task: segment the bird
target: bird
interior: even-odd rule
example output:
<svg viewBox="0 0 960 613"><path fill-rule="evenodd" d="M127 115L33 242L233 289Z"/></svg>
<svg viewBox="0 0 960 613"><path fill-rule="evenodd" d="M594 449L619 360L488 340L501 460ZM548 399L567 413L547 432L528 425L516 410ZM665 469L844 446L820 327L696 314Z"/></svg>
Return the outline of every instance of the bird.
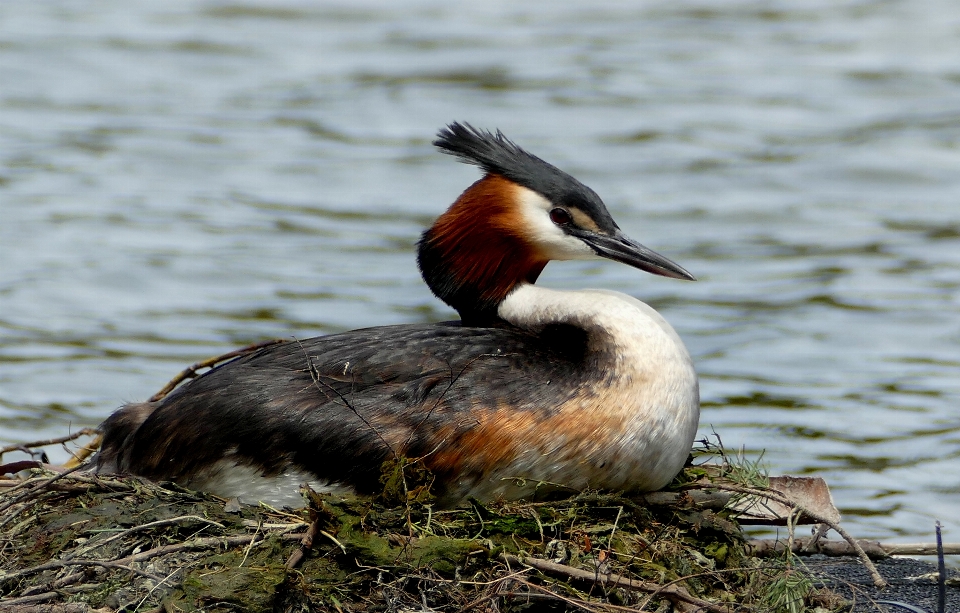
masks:
<svg viewBox="0 0 960 613"><path fill-rule="evenodd" d="M419 238L417 263L428 289L459 314L459 321L380 326L276 344L223 363L175 389L162 400L126 404L101 423L102 445L93 462L97 472L140 476L251 503L302 507L301 483L323 493L371 495L381 490L381 467L390 459L415 458L432 474L434 505L453 508L470 500L520 499L534 496L543 483L571 490L655 491L667 485L685 465L697 430L700 410L698 379L691 356L677 333L656 310L630 295L607 290L558 291L535 284L550 260L612 260L655 275L695 281L693 274L623 233L596 192L562 170L523 149L501 133L475 128L469 123L453 122L440 130L433 144L441 151L479 168L483 174Z"/></svg>

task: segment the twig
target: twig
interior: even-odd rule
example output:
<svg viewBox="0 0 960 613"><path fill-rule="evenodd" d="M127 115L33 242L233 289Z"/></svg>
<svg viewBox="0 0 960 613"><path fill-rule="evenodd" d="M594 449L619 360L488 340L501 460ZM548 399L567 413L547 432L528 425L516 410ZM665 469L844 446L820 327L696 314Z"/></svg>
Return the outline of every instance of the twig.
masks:
<svg viewBox="0 0 960 613"><path fill-rule="evenodd" d="M81 468L82 467L78 466L67 470L51 478L41 482L35 487L23 492L0 507L0 516L5 511L14 505L24 500L37 492L41 491L47 486ZM0 522L0 529L18 515L19 511L16 513L12 513Z"/></svg>
<svg viewBox="0 0 960 613"><path fill-rule="evenodd" d="M0 456L8 452L17 450L23 448L30 448L41 447L68 442L87 435L93 435L98 434L96 430L89 428L85 428L69 435L38 441L27 443L20 443L0 448Z"/></svg>
<svg viewBox="0 0 960 613"><path fill-rule="evenodd" d="M101 586L97 585L83 584L79 586L63 589L59 591L49 591L44 593L16 598L0 599L0 606L5 613L87 613L91 610L86 603L66 603L58 605L47 605L35 606L35 603L39 603L72 593L78 593Z"/></svg>
<svg viewBox="0 0 960 613"><path fill-rule="evenodd" d="M178 566L165 577L160 581L155 583L154 585L142 599L138 603L133 612L136 613L144 603L153 593L155 591L169 579L174 575L184 569Z"/></svg>
<svg viewBox="0 0 960 613"><path fill-rule="evenodd" d="M937 543L887 543L858 539L856 543L872 558L881 558L900 555L906 556L929 555L937 555ZM821 554L829 556L849 556L858 555L855 549L847 541L828 541L821 539L812 547L813 538L800 538L795 540L792 552L799 555L810 554ZM752 539L747 542L751 555L759 556L776 555L782 553L786 550L785 542L780 539ZM960 543L944 543L943 548L945 555L960 555Z"/></svg>
<svg viewBox="0 0 960 613"><path fill-rule="evenodd" d="M623 510L623 506L618 507L618 512L614 522L613 527L610 534L608 538L608 545L609 549L613 550L613 538L618 526L619 521L621 517ZM543 531L541 526L541 536Z"/></svg>
<svg viewBox="0 0 960 613"><path fill-rule="evenodd" d="M45 590L59 590L64 587L75 583L86 576L86 571L81 571L66 575L45 585L31 587L26 589L22 592L23 596L27 596L39 594ZM55 594L58 592L51 592Z"/></svg>
<svg viewBox="0 0 960 613"><path fill-rule="evenodd" d="M0 465L0 475L7 474L15 474L21 471L31 469L38 469L43 467L43 463L36 460L21 460L6 464Z"/></svg>
<svg viewBox="0 0 960 613"><path fill-rule="evenodd" d="M310 524L307 531L302 536L300 547L291 554L286 563L286 568L291 569L295 568L301 563L307 552L312 548L314 539L320 531L320 518L318 514Z"/></svg>
<svg viewBox="0 0 960 613"><path fill-rule="evenodd" d="M319 533L327 538L340 548L343 553L346 554L347 550L345 546L336 538L332 534L325 530L320 530Z"/></svg>
<svg viewBox="0 0 960 613"><path fill-rule="evenodd" d="M718 489L765 498L779 502L793 509L800 511L817 522L828 525L851 545L866 567L875 587L880 588L886 587L887 583L882 577L870 558L852 536L836 522L822 516L818 513L799 504L790 498L777 491L716 483L701 484Z"/></svg>
<svg viewBox="0 0 960 613"><path fill-rule="evenodd" d="M327 382L321 380L321 375L313 360L313 356L310 355L302 344L299 339L295 339L300 348L307 360L308 366L308 370L315 387L326 396L326 392L319 386L323 385L335 394L344 406L356 415L363 423L368 428L376 435L381 442L391 453L395 459L399 459L397 452L386 440L378 429L363 416L347 399L341 392ZM346 374L346 367L343 373Z"/></svg>
<svg viewBox="0 0 960 613"><path fill-rule="evenodd" d="M702 489L688 489L680 493L672 492L651 492L635 498L645 506L695 506L702 509L712 509L717 510L725 508L730 502L732 494L724 492L709 492ZM707 487L705 484L700 487Z"/></svg>
<svg viewBox="0 0 960 613"><path fill-rule="evenodd" d="M82 464L99 449L103 440L103 434L99 433L85 445L76 450L71 452L72 457L64 463L64 468L71 468Z"/></svg>
<svg viewBox="0 0 960 613"><path fill-rule="evenodd" d="M82 549L77 550L71 557L86 553L135 532L160 526L178 523L185 520L190 520L208 524L224 530L225 526L219 523L196 515L187 515L178 517L155 521L132 527Z"/></svg>
<svg viewBox="0 0 960 613"><path fill-rule="evenodd" d="M87 560L56 560L37 566L0 575L0 581L5 581L52 569L75 565L99 566L120 568L143 575L160 582L162 578L145 572L130 568L129 564L140 562L162 555L188 550L207 549L218 547L232 547L245 545L263 540L264 536L260 535L248 535L229 537L207 537L179 543L154 548L111 561Z"/></svg>
<svg viewBox="0 0 960 613"><path fill-rule="evenodd" d="M69 566L96 566L119 569L143 576L158 582L163 580L163 578L148 572L139 570L128 565L130 560L133 556L130 557L115 561L97 560L91 560L87 559L79 560L56 560L37 566L0 575L0 581L4 581L42 572L48 570L63 568ZM0 604L5 604L1 600Z"/></svg>
<svg viewBox="0 0 960 613"><path fill-rule="evenodd" d="M552 591L545 587L521 579L516 582L529 589L534 590L535 593L510 591L506 592L500 592L498 595L505 597L515 598L529 600L541 599L559 601L590 613L594 613L599 610L630 611L635 611L625 607L621 607L607 603L598 603L594 604L567 597Z"/></svg>
<svg viewBox="0 0 960 613"><path fill-rule="evenodd" d="M694 605L712 613L730 613L728 608L697 598L693 596L681 588L672 586L664 587L652 582L637 580L611 573L599 575L605 584L632 590L649 593L658 592L665 598L676 604L683 603ZM592 582L596 582L598 575L595 571L588 571L536 558L529 557L521 558L508 554L504 554L504 559L509 563L525 565L530 566L544 572L562 575L573 579Z"/></svg>
<svg viewBox="0 0 960 613"><path fill-rule="evenodd" d="M277 523L266 523L253 520L242 520L242 524L246 527L264 530L275 530L286 531L303 528L310 526L307 522Z"/></svg>
<svg viewBox="0 0 960 613"><path fill-rule="evenodd" d="M139 562L159 556L186 550L211 549L219 546L226 547L236 547L259 542L264 539L266 535L246 535L230 537L207 537L185 542L162 546L133 554L117 561L123 563Z"/></svg>
<svg viewBox="0 0 960 613"><path fill-rule="evenodd" d="M246 561L256 541L256 538L260 532L262 524L257 526L257 527L250 542L247 546L244 551L244 555L238 567L242 567Z"/></svg>

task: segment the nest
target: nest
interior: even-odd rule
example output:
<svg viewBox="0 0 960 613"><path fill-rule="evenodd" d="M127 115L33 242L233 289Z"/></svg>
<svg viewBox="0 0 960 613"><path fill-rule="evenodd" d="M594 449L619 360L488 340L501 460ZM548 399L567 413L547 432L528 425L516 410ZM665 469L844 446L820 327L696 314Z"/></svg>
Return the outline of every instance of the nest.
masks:
<svg viewBox="0 0 960 613"><path fill-rule="evenodd" d="M507 612L532 611L799 611L809 605L836 607L842 601L819 589L784 556L762 559L750 556L741 530L728 511L710 509L679 492L657 500L591 492L543 502L474 502L467 508L439 511L431 508L429 490L416 480L430 478L403 464L385 467L384 494L376 499L323 495L304 489L306 508L295 513L262 506L242 506L208 495L135 479L33 470L31 477L0 493L0 609L7 611L325 611L356 612L447 611ZM688 469L677 485L703 478L703 467Z"/></svg>

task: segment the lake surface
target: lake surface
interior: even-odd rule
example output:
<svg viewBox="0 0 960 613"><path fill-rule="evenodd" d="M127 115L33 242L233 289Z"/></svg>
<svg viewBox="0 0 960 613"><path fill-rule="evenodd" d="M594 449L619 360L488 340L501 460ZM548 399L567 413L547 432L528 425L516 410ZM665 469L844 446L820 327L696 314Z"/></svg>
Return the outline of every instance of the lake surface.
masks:
<svg viewBox="0 0 960 613"><path fill-rule="evenodd" d="M728 448L763 456L772 473L825 476L852 534L894 541L931 540L935 519L944 522L946 540L960 541L960 26L960 9L950 1L614 2L231 2L0 2L0 445L55 436L99 422L124 401L146 399L188 363L272 337L305 337L379 324L434 321L453 317L420 281L412 252L419 234L479 173L432 149L435 131L454 119L496 129L596 189L626 232L699 276L697 284L654 277L614 263L553 263L539 282L557 288L601 287L636 295L659 309L686 340L702 377L702 435L717 431Z"/></svg>

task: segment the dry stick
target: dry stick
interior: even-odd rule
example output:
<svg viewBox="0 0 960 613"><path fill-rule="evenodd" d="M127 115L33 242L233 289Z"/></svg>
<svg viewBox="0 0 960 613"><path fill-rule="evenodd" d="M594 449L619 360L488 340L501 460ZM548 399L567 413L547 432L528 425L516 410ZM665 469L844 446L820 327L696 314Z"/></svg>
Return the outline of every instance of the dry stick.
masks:
<svg viewBox="0 0 960 613"><path fill-rule="evenodd" d="M312 358L300 342L299 339L295 339L307 359L309 373L314 384L321 393L325 391L319 386L322 384L336 395L346 408L355 414L380 440L386 448L390 450L395 459L399 459L396 452L385 439L379 431L365 418L360 413L346 398L341 392L325 381L321 381L319 371L315 365Z"/></svg>
<svg viewBox="0 0 960 613"><path fill-rule="evenodd" d="M22 460L0 465L0 475L7 474L15 474L28 469L38 469L44 466L42 462L35 460Z"/></svg>
<svg viewBox="0 0 960 613"><path fill-rule="evenodd" d="M937 555L936 543L887 543L858 539L857 543L869 556L880 558L899 555L913 556L918 555ZM814 538L800 538L795 541L792 551L796 554L821 554L833 557L858 555L855 549L847 541L829 541L819 540L814 546L809 547ZM786 548L783 539L752 539L747 542L752 554L757 556L774 555L784 552ZM947 543L943 545L945 555L960 555L960 543Z"/></svg>
<svg viewBox="0 0 960 613"><path fill-rule="evenodd" d="M712 613L729 613L728 609L719 605L697 598L677 587L664 587L652 582L631 579L620 575L611 573L600 576L606 584L613 584L614 586L648 593L658 592L673 603L679 602L697 606ZM509 563L527 565L544 572L563 575L578 580L596 582L598 578L598 573L579 569L541 559L528 557L522 558L508 554L504 554L504 559Z"/></svg>
<svg viewBox="0 0 960 613"><path fill-rule="evenodd" d="M228 547L247 545L254 541L264 540L264 535L245 535L230 537L207 537L190 541L154 548L111 561L87 560L56 560L37 566L0 575L0 581L5 581L52 569L75 565L88 565L123 568L141 574L158 581L163 578L129 568L129 564L146 560L159 556L186 550L207 549L221 546ZM0 605L5 604L4 600L0 600Z"/></svg>
<svg viewBox="0 0 960 613"><path fill-rule="evenodd" d="M71 441L86 435L92 435L96 434L96 430L89 428L85 428L71 434L61 437L27 443L21 443L0 448L0 456L8 452L24 448L31 448L47 446L56 444L60 444Z"/></svg>
<svg viewBox="0 0 960 613"><path fill-rule="evenodd" d="M731 493L717 492L709 492L698 489L689 489L681 493L669 492L650 492L635 498L646 505L655 506L673 506L688 501L703 509L723 509L728 505L732 497Z"/></svg>
<svg viewBox="0 0 960 613"><path fill-rule="evenodd" d="M61 597L65 594L79 593L90 589L94 589L103 586L92 584L82 584L84 585L63 589L58 592L52 591L40 594L4 600L0 600L4 613L86 613L90 611L86 603L66 603L58 605L29 606L34 604Z"/></svg>
<svg viewBox="0 0 960 613"><path fill-rule="evenodd" d="M716 577L720 575L731 573L740 573L770 570L777 571L782 571L782 567L778 566L770 566L758 565L760 566L741 567L737 567L722 569L716 569L682 576L662 585L658 591L650 594L646 599L637 606L635 610L642 611L653 599L659 595L662 589L688 580L703 577Z"/></svg>
<svg viewBox="0 0 960 613"><path fill-rule="evenodd" d="M2 493L9 495L11 495L18 490L25 489L49 478L50 477L31 477L24 480L5 480L2 482L5 488L8 488Z"/></svg>
<svg viewBox="0 0 960 613"><path fill-rule="evenodd" d="M713 488L771 499L803 513L820 523L829 525L833 529L852 546L867 569L876 588L885 588L888 584L879 573L872 561L853 537L837 523L799 504L793 500L774 490L765 490L754 488L713 483L701 484Z"/></svg>
<svg viewBox="0 0 960 613"><path fill-rule="evenodd" d="M0 606L5 611L12 610L7 607L21 606L41 602L55 598L61 595L58 592L52 591L15 598L5 599L0 599ZM24 610L29 610L25 608Z"/></svg>
<svg viewBox="0 0 960 613"><path fill-rule="evenodd" d="M75 475L65 483L55 483L47 485L44 489L51 492L60 492L74 494L81 494L93 491L100 492L106 492L110 491L117 492L134 490L133 486L114 480L106 480L101 477L96 479L90 479ZM43 480L43 478L34 478L25 481L5 480L0 480L0 494L10 495L15 491L20 489L27 485L32 485ZM2 488L8 488L5 492Z"/></svg>
<svg viewBox="0 0 960 613"><path fill-rule="evenodd" d="M305 556L307 551L312 548L314 539L320 531L320 519L319 514L310 524L306 533L303 534L300 547L291 554L286 563L286 569L294 569L299 565Z"/></svg>
<svg viewBox="0 0 960 613"><path fill-rule="evenodd" d="M156 582L155 584L148 592L138 603L133 612L136 613L148 598L162 585L169 579L174 575L184 569L179 567L173 570L165 577L159 582Z"/></svg>
<svg viewBox="0 0 960 613"><path fill-rule="evenodd" d="M828 525L822 523L817 525L816 529L813 534L812 538L809 539L805 548L804 546L803 552L809 552L814 550L820 541L830 529Z"/></svg>
<svg viewBox="0 0 960 613"><path fill-rule="evenodd" d="M50 593L56 595L57 591L51 592L48 590L57 590L75 583L86 576L86 571L81 571L74 573L68 574L45 585L29 587L21 592L24 597L39 594L46 590Z"/></svg>
<svg viewBox="0 0 960 613"><path fill-rule="evenodd" d="M261 533L260 535L248 535L229 537L207 537L190 541L163 546L137 553L118 560L123 563L139 562L159 556L186 550L208 549L219 546L228 547L237 547L264 540L267 536Z"/></svg>
<svg viewBox="0 0 960 613"><path fill-rule="evenodd" d="M244 555L238 567L242 567L246 561L255 543L256 538L262 528L262 524L258 524L258 525L250 542L247 546L244 551Z"/></svg>
<svg viewBox="0 0 960 613"><path fill-rule="evenodd" d="M605 603L598 603L594 605L578 600L564 596L552 591L545 587L522 580L517 581L519 584L541 593L519 592L501 592L500 595L522 599L533 600L539 597L541 599L559 601L590 613L594 613L599 609L630 610Z"/></svg>
<svg viewBox="0 0 960 613"><path fill-rule="evenodd" d="M465 585L484 586L490 588L489 591L463 606L460 613L466 613L471 610L478 607L499 594L499 590L506 582L511 581L529 572L534 569L528 567L517 571L512 571L508 575L484 582L460 581L455 581L440 579L433 577L427 577L420 575L412 577L417 579L454 585L461 584Z"/></svg>
<svg viewBox="0 0 960 613"><path fill-rule="evenodd" d="M79 466L63 472L54 477L41 482L35 487L24 492L15 497L4 505L0 506L0 515L12 506L24 500L34 494L42 490L49 485L79 469ZM0 522L0 529L17 516L23 509L19 509L16 513L12 513Z"/></svg>
<svg viewBox="0 0 960 613"><path fill-rule="evenodd" d="M330 540L345 554L347 553L346 547L332 534L325 530L319 530L319 533Z"/></svg>
<svg viewBox="0 0 960 613"><path fill-rule="evenodd" d="M71 452L72 457L64 463L64 468L71 468L82 464L100 448L103 438L102 434L98 433L93 439L85 445L81 447L76 451Z"/></svg>
<svg viewBox="0 0 960 613"><path fill-rule="evenodd" d="M73 474L68 481L81 483L99 487L104 487L109 486L112 488L127 491L135 489L133 485L128 484L129 478L113 478L103 475L95 475L89 476L81 474ZM25 480L18 480L6 479L0 480L0 486L17 488L30 485L44 481L48 477L32 477ZM57 489L54 485L48 489Z"/></svg>
<svg viewBox="0 0 960 613"><path fill-rule="evenodd" d="M569 604L588 611L594 611L586 603L566 598L539 585L520 580L516 582L521 585L546 592L542 594L532 594L528 592L500 591L496 589L473 600L460 609L461 613L466 613L498 597L532 600L536 598L556 600L560 600ZM614 611L624 611L628 613L636 613L639 609L623 607L605 602L598 603L592 606ZM509 580L513 575L489 583ZM523 569L524 572L531 569Z"/></svg>
<svg viewBox="0 0 960 613"><path fill-rule="evenodd" d="M71 557L89 552L104 545L138 531L152 528L169 524L174 524L186 520L191 520L215 526L221 530L226 529L224 525L214 521L195 515L186 515L147 523L127 529L101 541L92 544L88 547L77 550Z"/></svg>
<svg viewBox="0 0 960 613"><path fill-rule="evenodd" d="M185 380L196 377L198 370L211 367L221 362L235 358L244 356L266 347L289 342L287 339L274 339L259 343L253 344L231 352L196 363L182 371L176 376L163 388L158 392L149 398L147 402L156 402L162 399L181 383Z"/></svg>
<svg viewBox="0 0 960 613"><path fill-rule="evenodd" d="M31 568L13 572L8 574L0 575L0 581L6 581L10 579L68 566L96 566L119 569L134 573L156 581L162 581L163 578L153 574L130 567L126 561L128 557L117 561L95 560L83 559L85 560L58 560L39 565ZM0 604L5 604L3 600L0 600Z"/></svg>
<svg viewBox="0 0 960 613"><path fill-rule="evenodd" d="M23 592L24 597L34 595L40 590L57 590L84 578L85 573L81 572L67 575L45 586L37 586L33 588L29 588ZM230 546L248 545L248 549L257 543L257 533L252 536L231 537L225 545ZM200 543L194 543L188 548L199 549L212 547L224 543L220 537L208 537ZM185 549L176 545L169 545L166 550L153 554L154 550L148 550L142 554L151 554L149 558L166 553L175 553L178 549ZM279 535L282 540L291 540L301 538L300 534L286 534ZM58 592L47 592L53 597L57 596ZM143 561L141 554L136 554L141 557L134 561ZM328 535L335 542L342 547L333 537ZM0 600L0 604L4 604L8 601ZM325 531L320 532L326 535Z"/></svg>
<svg viewBox="0 0 960 613"><path fill-rule="evenodd" d="M509 597L516 597L520 599L524 599L533 600L539 597L541 599L559 601L591 613L595 613L599 608L604 609L616 608L616 605L611 606L606 603L598 603L594 604L585 602L581 600L563 596L545 587L521 579L516 582L536 593L524 592L501 592L501 595Z"/></svg>

